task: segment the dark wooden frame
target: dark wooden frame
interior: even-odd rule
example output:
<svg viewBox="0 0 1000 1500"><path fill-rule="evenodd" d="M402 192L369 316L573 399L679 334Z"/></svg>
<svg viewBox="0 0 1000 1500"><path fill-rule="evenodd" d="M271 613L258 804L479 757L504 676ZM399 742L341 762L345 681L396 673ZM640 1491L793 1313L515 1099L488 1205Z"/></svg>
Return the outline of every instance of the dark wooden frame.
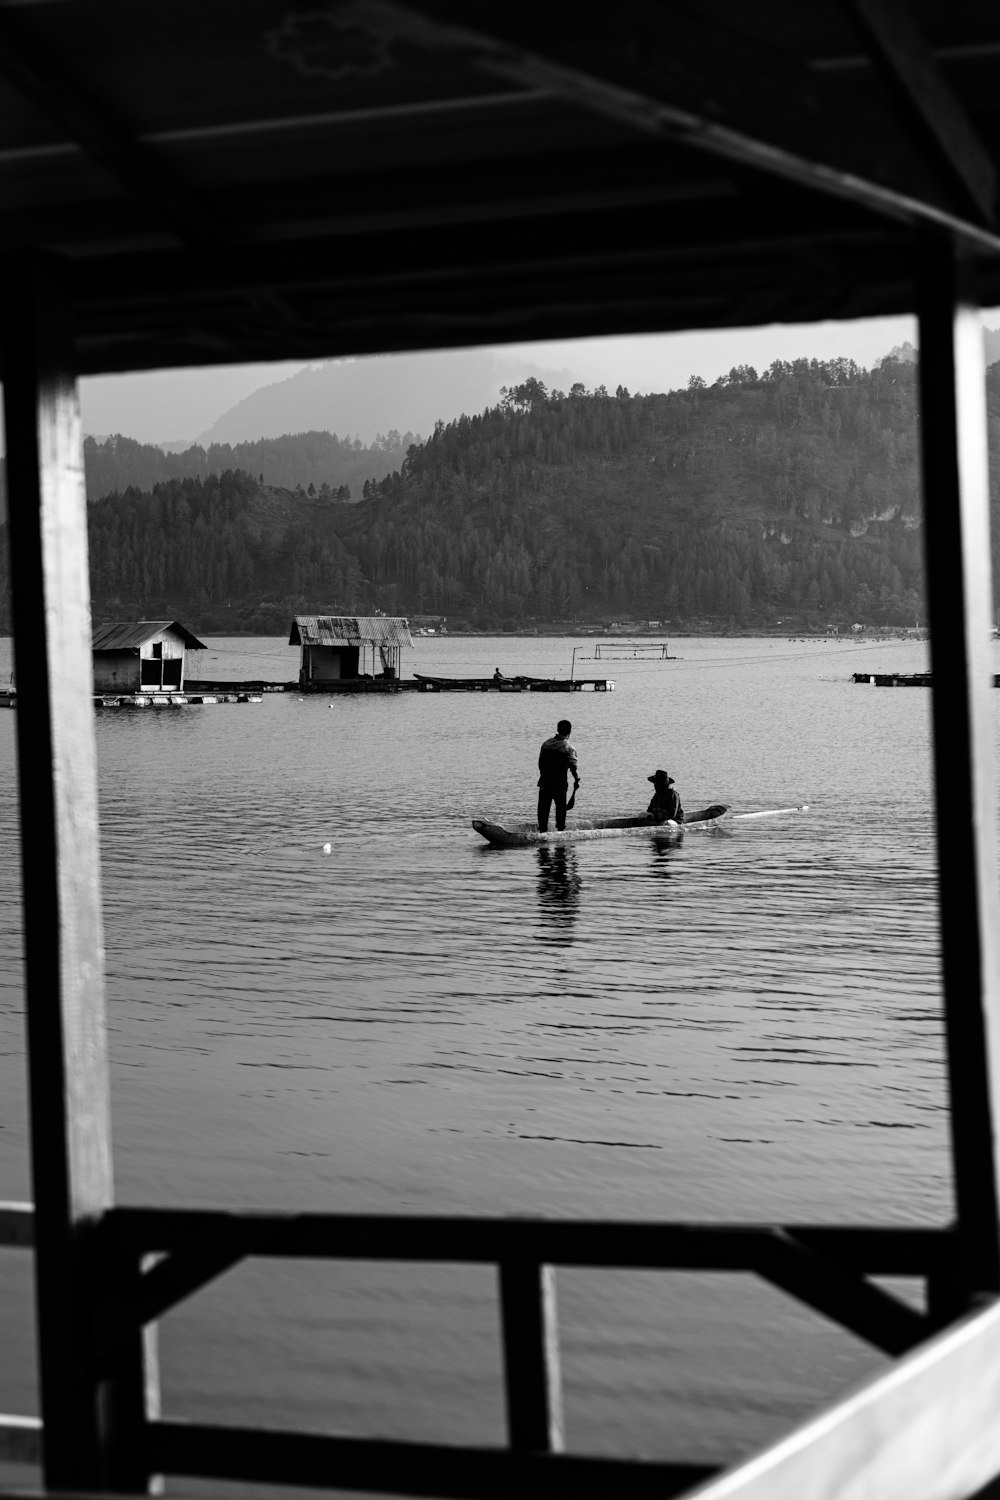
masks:
<svg viewBox="0 0 1000 1500"><path fill-rule="evenodd" d="M557 1334L554 1303L555 1266L754 1273L893 1356L910 1355L918 1387L926 1380L915 1362L952 1321L962 1245L957 1230L789 1225L727 1225L315 1214L278 1215L113 1207L102 1220L99 1257L108 1270L104 1295L88 1307L95 1384L109 1395L117 1421L105 1432L105 1487L142 1492L160 1471L314 1486L435 1495L504 1496L516 1485L572 1484L583 1493L678 1494L714 1474L708 1465L600 1459L562 1453ZM495 1264L509 1434L506 1451L228 1428L160 1420L147 1383L155 1374L142 1331L185 1299L248 1256L406 1263ZM30 1245L36 1221L30 1207L0 1209L0 1244ZM922 1279L927 1287L924 1314L871 1283L871 1275ZM1000 1351L1000 1319L990 1309L978 1338ZM17 1428L13 1451L23 1451L32 1434ZM941 1361L954 1357L951 1344L944 1342Z"/></svg>
<svg viewBox="0 0 1000 1500"><path fill-rule="evenodd" d="M993 172L926 71L926 60L887 0L856 0L880 58L976 222L960 221L946 208L836 176L795 151L687 118L658 95L630 97L665 132L705 129L698 143L896 217L909 228L920 324L922 424L937 804L950 812L938 825L942 952L957 1220L951 1228L657 1224L225 1214L114 1208L111 1173L83 469L70 317L62 283L39 257L7 262L0 317L8 455L16 655L32 656L32 673L19 673L18 720L34 1210L0 1209L0 1245L34 1243L43 1420L40 1437L46 1484L53 1489L143 1491L159 1470L418 1494L506 1496L517 1486L595 1493L675 1494L707 1479L704 1496L795 1496L834 1497L848 1480L885 1500L937 1495L945 1472L953 1494L971 1495L1000 1474L995 1412L1000 1395L1000 1195L995 1139L1000 1083L1000 925L990 661L990 548L982 349L969 254L998 249L991 217ZM496 1264L507 1389L509 1448L500 1451L214 1428L159 1419L151 1331L157 1317L247 1255ZM590 1458L562 1453L553 1266L744 1270L759 1275L897 1358L895 1369L791 1438L718 1482L704 1466ZM536 67L518 45L523 6L504 11L493 53L497 67ZM883 1273L922 1278L928 1306L921 1314L868 1279ZM561 78L619 108L623 98L555 49ZM33 1446L35 1427L0 1420L18 1452ZM446 28L460 9L430 0L421 8ZM274 283L273 257L259 257L260 275ZM170 205L168 188L154 184L153 197Z"/></svg>

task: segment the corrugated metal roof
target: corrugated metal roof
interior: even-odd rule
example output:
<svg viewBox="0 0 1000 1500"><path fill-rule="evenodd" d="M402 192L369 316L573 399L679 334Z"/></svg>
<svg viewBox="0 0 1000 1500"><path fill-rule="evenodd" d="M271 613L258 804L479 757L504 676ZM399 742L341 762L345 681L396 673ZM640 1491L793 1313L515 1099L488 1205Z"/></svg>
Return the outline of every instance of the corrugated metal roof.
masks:
<svg viewBox="0 0 1000 1500"><path fill-rule="evenodd" d="M186 647L193 650L206 649L203 643L178 621L117 621L98 626L93 633L92 650L117 650L140 647L160 634L169 631L181 636Z"/></svg>
<svg viewBox="0 0 1000 1500"><path fill-rule="evenodd" d="M296 616L292 624L289 639L289 645L363 646L367 645L393 647L413 645L407 619L400 617L356 617Z"/></svg>

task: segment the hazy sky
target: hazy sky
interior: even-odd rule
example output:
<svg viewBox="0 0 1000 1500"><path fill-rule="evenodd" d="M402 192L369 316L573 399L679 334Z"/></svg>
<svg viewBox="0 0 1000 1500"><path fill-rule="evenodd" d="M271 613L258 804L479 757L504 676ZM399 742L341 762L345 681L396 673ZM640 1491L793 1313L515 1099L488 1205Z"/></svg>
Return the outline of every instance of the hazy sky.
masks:
<svg viewBox="0 0 1000 1500"><path fill-rule="evenodd" d="M505 346L497 353L521 356L539 366L571 369L588 385L626 386L632 391L661 391L684 386L692 373L710 381L739 363L765 369L774 359L850 357L867 368L902 341L915 342L915 321L910 317L805 325L786 325L694 333L630 336ZM285 379L306 367L306 362L285 362L95 377L82 381L84 430L101 435L117 432L143 441L162 442L195 438L238 401L262 385ZM1000 308L983 312L986 327L1000 324ZM393 426L393 415L387 412L384 423Z"/></svg>

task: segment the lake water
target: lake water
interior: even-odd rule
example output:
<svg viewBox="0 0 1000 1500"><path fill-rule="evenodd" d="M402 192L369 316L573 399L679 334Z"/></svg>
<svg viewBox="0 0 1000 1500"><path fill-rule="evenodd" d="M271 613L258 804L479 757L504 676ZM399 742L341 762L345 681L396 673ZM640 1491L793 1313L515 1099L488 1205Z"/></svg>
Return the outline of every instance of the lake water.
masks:
<svg viewBox="0 0 1000 1500"><path fill-rule="evenodd" d="M852 672L927 669L922 643L671 638L675 660L592 660L592 641L419 638L402 673L569 675L613 677L615 693L268 697L260 704L101 714L97 721L117 1192L120 1202L315 1210L501 1213L739 1221L944 1223L951 1214L930 790L929 693L855 686ZM248 1262L166 1318L160 1328L165 1412L182 1417L443 1440L503 1441L501 1378L493 1272L480 1269L280 1263ZM563 1272L557 1278L569 1449L705 1460L736 1458L881 1365L881 1356L751 1277ZM666 850L641 837L544 850L490 851L469 826L473 816L532 817L538 746L564 714L571 717L582 777L580 815L643 810L656 767L671 772L688 810L719 800L745 811L808 804L810 811L696 834ZM28 1198L16 859L0 864L0 1197ZM0 1254L0 1346L0 1410L35 1410L25 1256ZM295 678L298 654L278 640L227 640L188 667L196 676ZM16 849L15 714L0 714L0 839Z"/></svg>

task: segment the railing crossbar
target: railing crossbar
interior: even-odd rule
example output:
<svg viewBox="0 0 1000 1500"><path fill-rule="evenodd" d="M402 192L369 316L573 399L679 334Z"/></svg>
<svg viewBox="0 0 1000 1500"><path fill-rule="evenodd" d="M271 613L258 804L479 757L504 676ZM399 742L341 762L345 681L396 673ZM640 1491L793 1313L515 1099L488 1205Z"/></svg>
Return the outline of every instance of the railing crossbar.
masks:
<svg viewBox="0 0 1000 1500"><path fill-rule="evenodd" d="M128 1207L112 1209L105 1217L105 1233L139 1253L182 1251L250 1256L496 1265L510 1258L568 1267L696 1271L750 1271L768 1254L777 1236L788 1237L819 1254L863 1274L926 1277L948 1270L953 1263L954 1235L949 1228L842 1226L755 1225L330 1214L284 1215Z"/></svg>
<svg viewBox="0 0 1000 1500"><path fill-rule="evenodd" d="M400 1493L466 1500L509 1500L512 1495L571 1495L575 1497L626 1495L632 1500L661 1499L680 1494L720 1472L718 1466L545 1453L525 1453L495 1448L391 1442L350 1437L241 1429L159 1421L146 1427L153 1468L167 1473L370 1492Z"/></svg>
<svg viewBox="0 0 1000 1500"><path fill-rule="evenodd" d="M37 1464L41 1462L42 1452L42 1425L39 1417L5 1414L0 1414L0 1462L23 1464Z"/></svg>
<svg viewBox="0 0 1000 1500"><path fill-rule="evenodd" d="M754 1273L890 1354L901 1355L929 1337L943 1321L933 1299L955 1267L955 1236L951 1229L869 1226L799 1226L333 1214L271 1214L178 1209L110 1208L100 1219L105 1261L124 1270L94 1311L94 1353L102 1370L133 1387L142 1375L141 1330L247 1256L376 1262L492 1265L497 1269L508 1432L507 1449L462 1448L289 1432L248 1431L160 1421L155 1408L121 1404L117 1487L140 1490L159 1471L221 1478L483 1500L524 1490L595 1495L618 1491L634 1496L678 1494L717 1472L706 1466L564 1456L554 1268ZM930 1311L922 1314L865 1278L877 1274L925 1279ZM30 1245L31 1210L29 1205L0 1205L0 1244Z"/></svg>
<svg viewBox="0 0 1000 1500"><path fill-rule="evenodd" d="M0 1202L0 1248L30 1248L34 1245L35 1229L35 1213L33 1204L22 1202Z"/></svg>

